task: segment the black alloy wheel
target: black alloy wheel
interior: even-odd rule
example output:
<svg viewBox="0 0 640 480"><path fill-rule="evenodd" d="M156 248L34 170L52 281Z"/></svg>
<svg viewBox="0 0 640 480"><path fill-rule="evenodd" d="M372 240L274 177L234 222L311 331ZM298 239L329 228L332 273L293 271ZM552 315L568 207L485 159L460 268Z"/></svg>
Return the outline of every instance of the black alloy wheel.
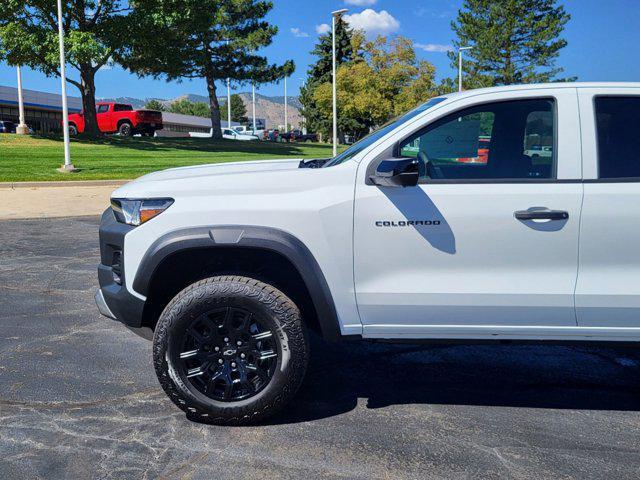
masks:
<svg viewBox="0 0 640 480"><path fill-rule="evenodd" d="M190 385L209 398L220 401L229 402L246 399L255 395L267 385L273 376L277 364L278 354L278 346L274 339L274 335L256 315L243 308L233 307L223 307L209 311L195 319L186 330L178 364L181 366L181 374L186 377Z"/></svg>

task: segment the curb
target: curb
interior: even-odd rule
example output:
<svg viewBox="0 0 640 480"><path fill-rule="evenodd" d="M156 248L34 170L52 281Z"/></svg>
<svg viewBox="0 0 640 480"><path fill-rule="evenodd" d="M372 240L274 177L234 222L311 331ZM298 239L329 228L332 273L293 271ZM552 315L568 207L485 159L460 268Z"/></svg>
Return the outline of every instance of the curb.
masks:
<svg viewBox="0 0 640 480"><path fill-rule="evenodd" d="M133 180L88 180L86 181L56 181L34 182L0 182L0 189L36 188L49 187L82 187L105 186L121 186Z"/></svg>

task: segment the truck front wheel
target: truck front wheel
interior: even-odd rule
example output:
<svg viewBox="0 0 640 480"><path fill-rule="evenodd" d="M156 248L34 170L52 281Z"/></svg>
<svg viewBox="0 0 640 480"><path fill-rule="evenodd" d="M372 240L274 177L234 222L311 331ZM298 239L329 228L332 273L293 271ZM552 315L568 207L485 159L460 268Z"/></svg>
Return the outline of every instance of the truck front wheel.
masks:
<svg viewBox="0 0 640 480"><path fill-rule="evenodd" d="M216 276L197 282L183 290L170 302L161 315L154 334L153 352L155 369L161 385L171 400L191 418L201 422L226 425L237 425L254 423L274 414L293 397L301 384L307 367L309 351L308 342L298 307L284 294L272 286L250 278L238 276Z"/></svg>
<svg viewBox="0 0 640 480"><path fill-rule="evenodd" d="M119 125L118 132L121 136L131 136L133 131L131 124L127 122L124 122Z"/></svg>

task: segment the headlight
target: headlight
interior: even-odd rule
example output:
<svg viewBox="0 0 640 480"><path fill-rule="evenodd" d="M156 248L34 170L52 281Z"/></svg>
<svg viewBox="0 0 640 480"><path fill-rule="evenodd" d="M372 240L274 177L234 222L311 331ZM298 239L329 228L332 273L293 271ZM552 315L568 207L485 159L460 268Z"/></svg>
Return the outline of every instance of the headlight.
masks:
<svg viewBox="0 0 640 480"><path fill-rule="evenodd" d="M169 198L160 198L158 199L112 199L111 204L116 218L118 222L136 226L140 225L155 217L164 211L175 201Z"/></svg>

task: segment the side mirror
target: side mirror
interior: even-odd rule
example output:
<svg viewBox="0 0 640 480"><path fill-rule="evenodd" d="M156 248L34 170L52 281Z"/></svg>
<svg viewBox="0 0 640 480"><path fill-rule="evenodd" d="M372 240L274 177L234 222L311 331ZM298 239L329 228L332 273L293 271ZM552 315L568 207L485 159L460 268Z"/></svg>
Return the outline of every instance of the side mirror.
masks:
<svg viewBox="0 0 640 480"><path fill-rule="evenodd" d="M401 158L395 158L383 160L378 166L374 175L369 178L374 184L379 186L404 187L417 186L419 178L419 160L416 158L410 158L405 157Z"/></svg>

